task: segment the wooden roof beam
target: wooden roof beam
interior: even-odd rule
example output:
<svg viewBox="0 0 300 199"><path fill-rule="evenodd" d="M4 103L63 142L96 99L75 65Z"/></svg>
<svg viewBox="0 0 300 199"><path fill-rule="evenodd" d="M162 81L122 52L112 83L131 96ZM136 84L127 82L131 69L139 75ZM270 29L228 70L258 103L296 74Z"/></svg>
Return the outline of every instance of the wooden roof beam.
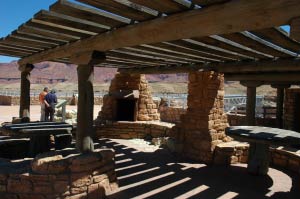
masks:
<svg viewBox="0 0 300 199"><path fill-rule="evenodd" d="M241 0L237 1L230 1L227 3L211 6L204 9L193 10L166 17L160 18L145 22L131 25L117 29L108 33L98 35L76 42L51 49L45 51L25 58L19 61L20 64L29 63L34 63L64 57L68 57L73 54L81 51L96 50L104 52L108 50L124 47L136 46L140 44L148 44L176 40L184 38L188 38L215 35L226 34L248 30L253 30L260 29L288 24L292 18L299 17L300 4L298 0L254 0L250 1L246 0Z"/></svg>
<svg viewBox="0 0 300 199"><path fill-rule="evenodd" d="M138 68L134 68L127 71L128 73L155 74L182 73L186 73L192 71L214 71L227 74L248 74L267 73L265 74L272 73L300 73L300 59L294 59L289 59L268 60L260 61L243 61L237 62L219 63L197 64L190 65L188 64L184 64L176 66L163 66L143 68L143 69ZM121 72L126 72L125 70Z"/></svg>

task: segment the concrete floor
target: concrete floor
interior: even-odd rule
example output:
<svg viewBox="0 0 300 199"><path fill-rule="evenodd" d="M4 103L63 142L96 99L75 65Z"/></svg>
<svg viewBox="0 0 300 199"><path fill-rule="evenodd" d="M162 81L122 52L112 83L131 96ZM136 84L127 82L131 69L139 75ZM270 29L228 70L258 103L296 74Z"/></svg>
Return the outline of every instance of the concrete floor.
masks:
<svg viewBox="0 0 300 199"><path fill-rule="evenodd" d="M266 198L279 199L299 199L300 191L300 179L297 174L272 168L269 171L268 176L252 176L247 173L245 164L240 164L227 167L216 167L218 166L209 167L205 165L183 160L177 159L167 151L160 149L158 150L154 147L149 147L145 144L130 140L102 139L98 145L116 149L116 161L117 173L120 187L118 191L110 195L108 199L146 198L166 199L171 198L183 199L188 198L215 199L262 199Z"/></svg>

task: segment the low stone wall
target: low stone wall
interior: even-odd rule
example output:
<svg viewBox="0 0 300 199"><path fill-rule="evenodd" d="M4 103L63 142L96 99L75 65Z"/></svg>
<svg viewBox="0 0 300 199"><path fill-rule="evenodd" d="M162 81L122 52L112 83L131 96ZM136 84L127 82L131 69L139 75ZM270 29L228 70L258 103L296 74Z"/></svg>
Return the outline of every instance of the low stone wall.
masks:
<svg viewBox="0 0 300 199"><path fill-rule="evenodd" d="M177 107L160 107L159 111L160 115L161 121L165 122L176 123L180 122L180 119L181 115L185 114L187 110L183 108Z"/></svg>
<svg viewBox="0 0 300 199"><path fill-rule="evenodd" d="M159 122L128 122L120 121L118 122L110 122L106 124L98 125L96 129L96 134L98 138L108 138L123 139L144 138L147 136L158 137L167 137L169 136L169 132L174 125L174 124Z"/></svg>
<svg viewBox="0 0 300 199"><path fill-rule="evenodd" d="M221 164L226 165L238 163L247 163L248 159L249 144L236 141L224 143L218 145L215 150L214 163L217 164ZM279 146L271 146L270 149L270 166L276 166L287 169L296 173L300 174L300 149L291 148Z"/></svg>
<svg viewBox="0 0 300 199"><path fill-rule="evenodd" d="M231 126L240 126L247 125L246 120L246 115L238 114L227 114L228 124ZM274 118L256 118L256 125L259 126L276 127L276 119Z"/></svg>
<svg viewBox="0 0 300 199"><path fill-rule="evenodd" d="M18 96L8 96L0 95L0 105L19 105L20 103L20 97ZM63 97L58 99L63 99L67 100L69 105L77 105L77 99L73 99L72 97ZM38 96L34 96L30 98L30 104L33 105L39 105L39 98ZM103 98L101 97L95 97L94 100L94 104L97 105L102 105L103 103Z"/></svg>
<svg viewBox="0 0 300 199"><path fill-rule="evenodd" d="M109 193L118 187L117 184L114 161L114 151L107 149L105 150L98 150L92 153L84 154L70 155L66 157L59 155L45 156L45 154L38 156L28 164L24 162L20 168L14 168L16 164L22 164L21 162L9 163L1 165L0 176L0 199L48 199L63 198L74 199L84 198L93 199L98 199L105 198L105 195Z"/></svg>

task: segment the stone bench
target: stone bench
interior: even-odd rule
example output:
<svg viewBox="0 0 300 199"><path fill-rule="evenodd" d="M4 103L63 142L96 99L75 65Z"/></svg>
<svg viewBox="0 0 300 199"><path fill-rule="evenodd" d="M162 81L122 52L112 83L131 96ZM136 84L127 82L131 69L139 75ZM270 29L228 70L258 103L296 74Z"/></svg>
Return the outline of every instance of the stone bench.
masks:
<svg viewBox="0 0 300 199"><path fill-rule="evenodd" d="M248 172L259 175L266 175L268 171L270 159L270 154L269 150L270 146L275 145L287 146L291 146L300 144L300 133L288 130L274 128L255 126L232 126L225 129L226 134L236 139L236 140L245 141L250 143L248 163Z"/></svg>
<svg viewBox="0 0 300 199"><path fill-rule="evenodd" d="M30 140L25 138L21 139L12 139L6 138L8 139L0 140L0 156L1 158L14 159L20 159L26 157L27 157L29 149L30 144Z"/></svg>

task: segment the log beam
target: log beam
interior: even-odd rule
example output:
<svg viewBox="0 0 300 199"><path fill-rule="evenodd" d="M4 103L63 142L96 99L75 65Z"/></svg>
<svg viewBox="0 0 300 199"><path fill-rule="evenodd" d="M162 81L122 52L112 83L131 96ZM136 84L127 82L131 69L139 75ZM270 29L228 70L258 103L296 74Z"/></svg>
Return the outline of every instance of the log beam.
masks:
<svg viewBox="0 0 300 199"><path fill-rule="evenodd" d="M27 65L20 66L19 68L21 71L21 83L20 87L21 89L20 98L20 102L19 117L21 118L26 117L30 117L30 73L34 67L34 66L30 64L25 64Z"/></svg>
<svg viewBox="0 0 300 199"><path fill-rule="evenodd" d="M245 74L225 74L225 80L228 81L260 81L266 84L269 82L278 82L278 83L282 82L286 83L299 84L300 82L300 73L298 72L291 73L287 72L285 73L265 73Z"/></svg>
<svg viewBox="0 0 300 199"><path fill-rule="evenodd" d="M33 63L71 56L73 54L84 51L96 50L104 52L113 49L125 47L136 46L142 44L148 44L181 39L185 38L202 37L212 35L226 34L248 30L254 30L289 24L290 20L299 16L300 4L298 0L254 0L250 1L246 0L241 0L237 1L230 1L226 3L212 6L202 9L193 10L136 24L131 25L98 35L79 41L61 46L38 53L20 60L18 64Z"/></svg>
<svg viewBox="0 0 300 199"><path fill-rule="evenodd" d="M69 59L74 63L78 65L77 71L78 75L78 95L77 118L77 125L76 142L76 146L78 151L84 153L90 152L94 150L93 139L94 134L93 123L94 93L93 89L94 69L94 65L105 61L105 54L99 52L94 51L90 52L86 52L79 55L75 55Z"/></svg>
<svg viewBox="0 0 300 199"><path fill-rule="evenodd" d="M256 87L257 87L263 84L262 83L255 81L241 81L240 83L244 86L248 87L247 88L247 94L246 111L246 121L248 126L254 126L256 122L255 116L256 104Z"/></svg>
<svg viewBox="0 0 300 199"><path fill-rule="evenodd" d="M182 73L186 73L194 71L214 71L227 74L232 73L251 73L272 72L270 73L277 72L300 72L300 59L295 59L294 58L290 59L266 60L260 61L245 61L226 63L220 63L198 64L190 65L168 66L161 66L147 67L124 69L119 69L120 72L128 73L149 74L165 74Z"/></svg>

